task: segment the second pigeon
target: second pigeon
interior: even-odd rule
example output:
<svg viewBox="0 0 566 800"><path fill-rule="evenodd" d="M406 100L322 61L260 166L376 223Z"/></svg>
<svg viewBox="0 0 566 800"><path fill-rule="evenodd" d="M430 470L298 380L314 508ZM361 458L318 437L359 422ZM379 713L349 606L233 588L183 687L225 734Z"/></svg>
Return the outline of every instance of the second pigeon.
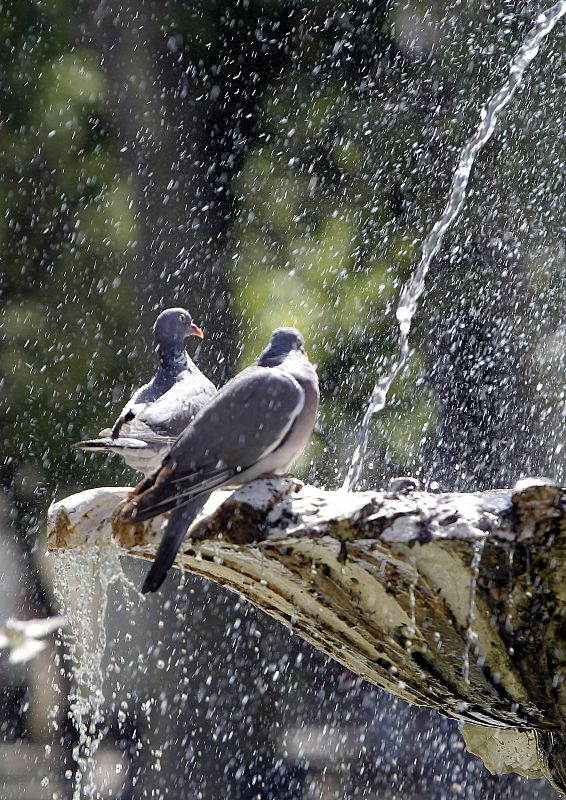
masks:
<svg viewBox="0 0 566 800"><path fill-rule="evenodd" d="M118 453L129 466L147 475L159 468L160 464L174 442L201 409L210 402L217 392L216 387L198 368L186 352L184 341L187 336L203 337L202 331L193 321L189 312L182 308L169 308L159 315L154 326L154 344L158 359L158 369L151 380L136 391L124 408L111 429L103 429L98 438L79 442L74 447L84 450Z"/></svg>

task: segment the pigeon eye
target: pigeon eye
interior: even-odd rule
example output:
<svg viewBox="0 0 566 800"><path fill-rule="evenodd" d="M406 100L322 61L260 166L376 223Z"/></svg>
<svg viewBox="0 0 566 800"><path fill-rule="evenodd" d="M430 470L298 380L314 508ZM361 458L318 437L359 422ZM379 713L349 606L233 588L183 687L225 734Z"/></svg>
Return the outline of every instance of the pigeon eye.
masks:
<svg viewBox="0 0 566 800"><path fill-rule="evenodd" d="M185 322L186 320L186 316L184 314L180 314L179 319L180 322Z"/></svg>

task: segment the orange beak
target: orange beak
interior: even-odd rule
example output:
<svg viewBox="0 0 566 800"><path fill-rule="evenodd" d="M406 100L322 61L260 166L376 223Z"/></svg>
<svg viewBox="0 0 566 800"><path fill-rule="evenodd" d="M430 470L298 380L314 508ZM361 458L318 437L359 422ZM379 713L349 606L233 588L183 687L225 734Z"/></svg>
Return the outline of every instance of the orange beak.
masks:
<svg viewBox="0 0 566 800"><path fill-rule="evenodd" d="M204 334L202 330L194 323L192 323L191 327L192 333L198 337L199 338L204 338Z"/></svg>

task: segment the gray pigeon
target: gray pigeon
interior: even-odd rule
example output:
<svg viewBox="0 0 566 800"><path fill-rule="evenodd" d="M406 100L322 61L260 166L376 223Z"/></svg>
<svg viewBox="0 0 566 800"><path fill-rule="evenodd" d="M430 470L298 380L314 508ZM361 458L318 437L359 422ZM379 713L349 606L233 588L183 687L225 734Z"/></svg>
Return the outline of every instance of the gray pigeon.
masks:
<svg viewBox="0 0 566 800"><path fill-rule="evenodd" d="M112 428L100 431L99 438L79 442L74 446L83 450L119 453L129 466L147 475L159 468L160 464L174 442L196 415L216 395L217 389L196 366L185 350L184 338L192 334L202 339L203 332L193 321L189 312L181 308L169 308L160 314L154 325L154 343L159 362L157 372L149 382L137 390L122 411Z"/></svg>
<svg viewBox="0 0 566 800"><path fill-rule="evenodd" d="M145 593L157 590L165 579L190 524L213 490L222 486L237 486L265 474L284 474L304 447L313 429L319 400L317 375L305 352L302 334L291 328L281 328L274 331L268 345L254 365L246 369L222 388L215 397L198 415L174 444L158 472L139 483L121 513L122 520L129 523L143 521L167 511L171 513L154 562L141 589Z"/></svg>

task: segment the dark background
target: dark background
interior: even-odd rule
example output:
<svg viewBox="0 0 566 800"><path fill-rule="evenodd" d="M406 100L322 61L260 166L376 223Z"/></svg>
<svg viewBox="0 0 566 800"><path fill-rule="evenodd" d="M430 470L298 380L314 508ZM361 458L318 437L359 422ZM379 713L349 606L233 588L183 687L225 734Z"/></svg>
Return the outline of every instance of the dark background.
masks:
<svg viewBox="0 0 566 800"><path fill-rule="evenodd" d="M14 0L0 4L0 477L2 487L0 620L55 612L52 567L44 554L45 510L52 500L89 486L132 483L137 477L118 462L73 453L68 445L106 425L151 371L151 325L160 308L185 305L207 333L196 360L218 385L259 354L274 326L293 323L302 330L321 379L320 428L295 471L328 488L342 482L367 397L396 350L394 310L402 284L418 260L420 243L442 208L460 147L476 126L481 105L505 77L508 61L541 8L536 2L316 2L87 2ZM166 595L128 608L118 587L112 595L108 623L109 663L121 662L121 687L107 686L109 730L103 745L121 797L218 798L551 797L550 789L516 778L490 778L477 760L465 755L455 724L395 701L340 669L232 595L189 576L183 590L170 577ZM410 474L444 488L466 490L508 485L520 476L539 473L564 482L564 205L563 126L565 109L564 26L560 23L537 58L497 132L477 161L465 211L432 268L413 334L410 367L394 386L389 407L374 422L364 485L378 488L392 474ZM6 752L1 798L21 797L23 779L32 797L70 796L73 781L65 778L75 734L65 718L65 683L50 657L18 670L1 661L0 727ZM124 685L132 696L119 727L117 720ZM138 586L142 567L126 565ZM122 773L111 765L122 751Z"/></svg>

